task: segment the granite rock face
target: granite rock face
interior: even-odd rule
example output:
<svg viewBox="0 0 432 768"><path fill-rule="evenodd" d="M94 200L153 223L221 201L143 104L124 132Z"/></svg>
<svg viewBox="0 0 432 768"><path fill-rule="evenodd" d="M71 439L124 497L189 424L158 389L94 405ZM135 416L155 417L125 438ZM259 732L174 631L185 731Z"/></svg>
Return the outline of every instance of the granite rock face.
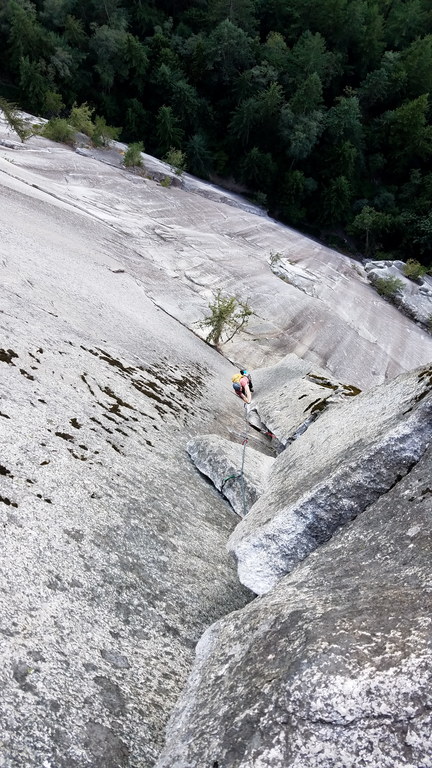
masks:
<svg viewBox="0 0 432 768"><path fill-rule="evenodd" d="M362 394L326 412L298 439L279 456L270 475L268 488L230 537L229 548L237 556L239 576L242 582L258 594L264 594L318 546L330 538L337 529L355 517L387 490L421 458L432 437L432 367L426 367L401 376L393 381Z"/></svg>
<svg viewBox="0 0 432 768"><path fill-rule="evenodd" d="M273 364L290 352L331 372L338 380L355 384L364 389L430 361L432 354L432 337L377 294L368 282L364 269L356 262L262 215L256 215L257 208L233 195L184 174L181 179L182 188L165 188L156 182L115 166L122 161L118 151L91 150L91 158L35 135L19 149L2 147L0 151L0 170L3 187L55 208L67 210L104 225L106 232L122 238L122 246L115 256L133 281L138 281L146 295L168 314L196 332L197 322L206 316L213 289L219 288L228 295L235 293L248 300L254 311L245 333L237 334L226 347L228 357L251 369ZM269 267L270 252L282 252L313 285L313 295L278 278ZM173 175L163 162L144 156L144 163L150 174ZM0 139L13 139L0 119Z"/></svg>
<svg viewBox="0 0 432 768"><path fill-rule="evenodd" d="M249 424L266 436L278 453L307 429L329 406L358 394L360 390L354 386L341 384L312 363L302 360L292 353L275 365L253 371L254 391L253 400L246 410L246 418ZM249 443L257 439L245 430L243 435L248 441L246 452L239 444L215 435L202 435L189 442L187 446L188 453L199 471L211 479L215 486L226 497L237 514L244 517L264 491L269 473L275 460L259 450L255 450ZM244 457L244 495L241 469ZM236 436L242 444L242 435Z"/></svg>
<svg viewBox="0 0 432 768"><path fill-rule="evenodd" d="M311 296L317 296L316 285L318 281L316 273L311 270L303 268L297 264L292 262L290 259L279 254L270 257L270 268L274 274L286 282L301 290L305 293Z"/></svg>
<svg viewBox="0 0 432 768"><path fill-rule="evenodd" d="M360 391L357 387L349 384L342 384L313 363L301 359L291 353L274 365L254 371L253 378L255 390L252 403L248 412L248 421L256 427L271 431L279 445L284 447L306 429L329 405L357 395Z"/></svg>
<svg viewBox="0 0 432 768"><path fill-rule="evenodd" d="M166 747L157 765L161 768L196 768L203 765L224 768L421 768L430 767L432 751L432 609L430 563L432 554L431 518L432 514L431 448L413 469L389 491L284 578L271 593L218 622L206 632L198 644L195 666L169 725Z"/></svg>
<svg viewBox="0 0 432 768"><path fill-rule="evenodd" d="M85 150L83 155L36 135L23 145L13 142L0 119L0 233L0 273L2 290L0 360L0 517L3 528L0 579L1 690L0 768L151 768L160 752L166 720L189 672L197 639L212 622L250 602L252 595L240 585L225 546L236 520L217 490L204 482L186 455L186 444L193 436L213 431L224 438L243 429L242 411L229 386L234 367L197 338L196 323L206 313L213 288L249 297L255 313L247 330L228 343L228 354L249 367L272 364L291 351L340 378L366 388L432 359L432 338L374 293L361 268L348 259L267 218L254 215L250 205L185 176L181 188L169 188L121 169L119 152ZM313 295L276 277L268 267L268 252L285 248L314 279ZM236 732L227 730L226 740L236 750ZM256 725L245 717L250 734ZM219 698L221 710L231 705Z"/></svg>
<svg viewBox="0 0 432 768"><path fill-rule="evenodd" d="M0 227L1 314L0 369L0 517L2 536L0 567L0 604L1 768L133 768L153 765L162 745L165 723L189 672L196 641L211 622L246 603L252 596L239 584L233 563L226 553L226 541L236 518L215 489L203 482L184 450L191 435L211 428L224 434L243 427L243 418L225 384L234 372L230 364L174 319L156 307L146 294L147 284L130 275L128 241L95 216L8 176L1 188ZM210 382L216 402L208 405L204 380ZM94 162L70 152L77 162ZM62 157L64 148L52 149Z"/></svg>
<svg viewBox="0 0 432 768"><path fill-rule="evenodd" d="M236 513L242 518L263 492L269 473L274 462L273 458L257 451L250 447L237 444L215 435L203 435L188 442L187 450L197 469L211 480L215 486L227 499Z"/></svg>

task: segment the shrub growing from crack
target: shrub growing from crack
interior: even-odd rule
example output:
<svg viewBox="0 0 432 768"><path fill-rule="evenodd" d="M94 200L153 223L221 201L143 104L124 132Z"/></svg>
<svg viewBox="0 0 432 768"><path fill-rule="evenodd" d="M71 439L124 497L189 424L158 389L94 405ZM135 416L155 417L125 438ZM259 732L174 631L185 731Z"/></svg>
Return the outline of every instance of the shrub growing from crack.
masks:
<svg viewBox="0 0 432 768"><path fill-rule="evenodd" d="M283 255L279 252L270 251L270 253L269 262L271 266L278 264L281 260Z"/></svg>
<svg viewBox="0 0 432 768"><path fill-rule="evenodd" d="M75 130L71 127L66 119L60 118L51 118L47 123L43 125L40 132L44 137L56 142L63 143L70 145L73 145L75 140Z"/></svg>
<svg viewBox="0 0 432 768"><path fill-rule="evenodd" d="M111 141L115 141L118 139L122 129L111 126L107 124L105 118L103 117L95 116L92 139L93 143L97 148L101 146L105 147L109 145Z"/></svg>
<svg viewBox="0 0 432 768"><path fill-rule="evenodd" d="M384 278L377 278L374 285L378 293L382 296L387 298L394 299L398 292L402 290L403 286L403 282L398 278L394 277L390 277Z"/></svg>
<svg viewBox="0 0 432 768"><path fill-rule="evenodd" d="M124 156L123 162L125 167L142 167L142 161L141 154L144 150L143 144L144 143L140 142L130 144Z"/></svg>
<svg viewBox="0 0 432 768"><path fill-rule="evenodd" d="M408 278L413 280L417 280L421 277L427 272L427 267L423 265L415 259L408 259L403 269L404 275Z"/></svg>
<svg viewBox="0 0 432 768"><path fill-rule="evenodd" d="M186 168L186 154L179 149L171 148L167 154L164 159L170 166L172 171L174 171L180 177Z"/></svg>

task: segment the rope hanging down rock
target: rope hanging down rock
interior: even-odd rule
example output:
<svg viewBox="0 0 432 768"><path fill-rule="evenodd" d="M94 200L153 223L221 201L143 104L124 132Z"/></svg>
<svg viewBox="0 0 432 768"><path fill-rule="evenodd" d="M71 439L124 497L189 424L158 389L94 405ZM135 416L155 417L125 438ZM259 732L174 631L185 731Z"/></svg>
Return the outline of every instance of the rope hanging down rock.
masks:
<svg viewBox="0 0 432 768"><path fill-rule="evenodd" d="M223 492L224 485L230 480L240 479L241 481L242 500L243 510L243 517L245 517L247 513L246 496L244 472L245 459L246 447L248 443L250 427L247 417L247 405L245 402L244 409L246 428L245 435L242 442L243 449L242 456L241 468L239 472L225 478L222 482L220 491Z"/></svg>

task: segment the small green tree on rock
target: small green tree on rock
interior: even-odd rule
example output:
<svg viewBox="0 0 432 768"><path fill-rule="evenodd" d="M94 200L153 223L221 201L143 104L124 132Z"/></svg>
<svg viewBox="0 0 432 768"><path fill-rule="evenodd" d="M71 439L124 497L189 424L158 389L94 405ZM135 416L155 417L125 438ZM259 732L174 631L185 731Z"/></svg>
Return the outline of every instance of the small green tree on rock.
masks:
<svg viewBox="0 0 432 768"><path fill-rule="evenodd" d="M111 141L117 141L122 129L108 125L104 117L96 116L94 122L94 128L92 138L93 144L97 147L108 147Z"/></svg>
<svg viewBox="0 0 432 768"><path fill-rule="evenodd" d="M142 167L142 159L141 154L144 150L143 142L138 142L130 144L124 156L123 162L125 167Z"/></svg>
<svg viewBox="0 0 432 768"><path fill-rule="evenodd" d="M408 259L403 269L404 275L410 279L414 281L418 280L428 271L426 266L421 264L417 260L413 259Z"/></svg>
<svg viewBox="0 0 432 768"><path fill-rule="evenodd" d="M92 119L94 111L86 102L78 106L75 102L69 114L68 122L71 126L78 131L86 135L90 138L92 137L94 130L94 125Z"/></svg>
<svg viewBox="0 0 432 768"><path fill-rule="evenodd" d="M31 136L32 132L24 120L20 115L16 105L1 97L0 98L0 111L2 111L5 119L10 128L15 131L22 143Z"/></svg>
<svg viewBox="0 0 432 768"><path fill-rule="evenodd" d="M185 153L178 149L171 147L164 159L170 166L172 171L176 173L180 177L186 168L186 157Z"/></svg>
<svg viewBox="0 0 432 768"><path fill-rule="evenodd" d="M202 328L210 329L205 342L214 345L219 352L221 346L231 340L233 336L246 326L253 311L247 302L241 300L236 296L231 296L223 295L222 291L219 289L214 292L213 299L208 306L211 314L198 324Z"/></svg>

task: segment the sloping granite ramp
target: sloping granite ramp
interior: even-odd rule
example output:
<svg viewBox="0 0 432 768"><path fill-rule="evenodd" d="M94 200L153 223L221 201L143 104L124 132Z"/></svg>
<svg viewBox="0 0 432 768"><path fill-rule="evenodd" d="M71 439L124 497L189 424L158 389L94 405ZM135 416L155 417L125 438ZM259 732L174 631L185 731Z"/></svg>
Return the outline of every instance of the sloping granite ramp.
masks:
<svg viewBox="0 0 432 768"><path fill-rule="evenodd" d="M147 295L168 313L196 331L198 322L207 312L212 289L220 288L229 295L237 292L250 303L255 313L244 333L238 334L227 346L228 356L251 368L272 364L290 351L332 372L336 377L364 388L428 362L432 356L432 337L378 295L369 284L360 264L266 217L254 215L246 204L222 192L217 197L242 207L206 199L202 195L176 188L163 188L157 183L76 153L65 147L35 135L18 151L5 147L0 150L0 172L3 185L59 210L79 210L81 217L104 223L107 251L114 255L111 240L121 234L123 247L116 250L114 268L122 268L143 286ZM296 268L312 278L313 295L309 295L295 285L286 283L272 273L269 263L270 252L278 252L296 263ZM199 188L200 192L214 196L215 189L211 186L188 177L188 190ZM0 137L11 138L0 119ZM96 156L105 157L102 149Z"/></svg>
<svg viewBox="0 0 432 768"><path fill-rule="evenodd" d="M251 596L241 586L225 548L236 518L215 489L206 484L191 465L184 448L191 432L240 430L243 422L226 384L234 369L223 357L153 305L138 282L119 266L128 244L104 224L59 201L37 195L29 185L22 190L2 187L0 213L1 326L0 359L0 519L2 534L0 568L0 685L1 689L0 764L2 768L145 768L153 765L162 746L165 723L189 671L196 642L209 623L244 604ZM215 402L210 405L205 397L204 377L211 387Z"/></svg>

